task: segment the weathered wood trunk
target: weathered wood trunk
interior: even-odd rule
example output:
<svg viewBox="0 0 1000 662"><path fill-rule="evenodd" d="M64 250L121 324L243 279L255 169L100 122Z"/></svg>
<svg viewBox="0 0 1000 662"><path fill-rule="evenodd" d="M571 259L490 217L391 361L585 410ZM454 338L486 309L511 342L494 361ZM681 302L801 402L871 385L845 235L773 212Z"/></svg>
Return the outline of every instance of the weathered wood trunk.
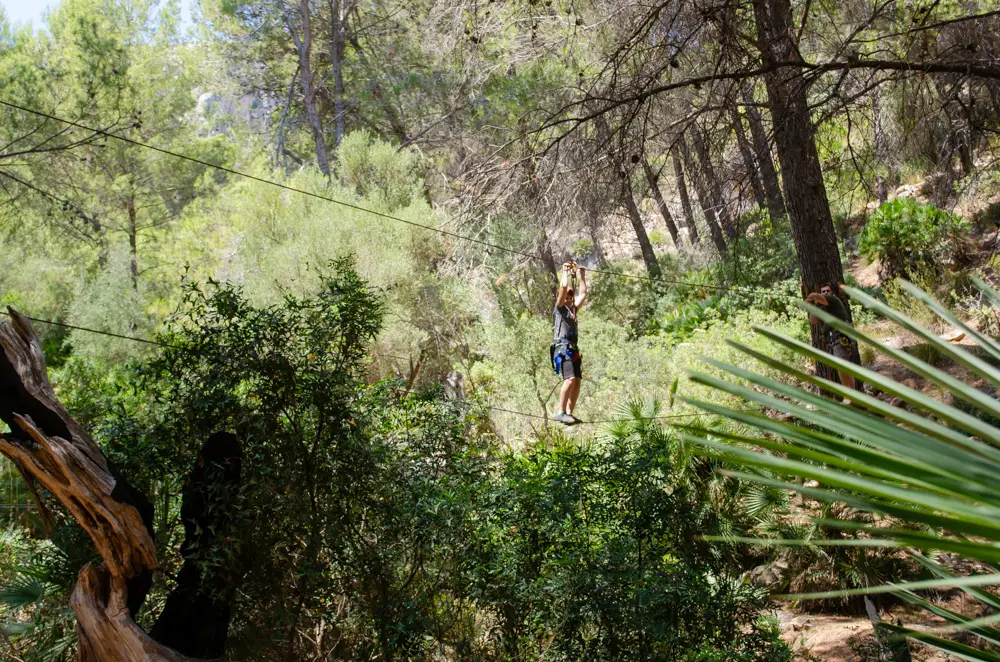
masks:
<svg viewBox="0 0 1000 662"><path fill-rule="evenodd" d="M754 0L753 4L763 64L774 69L764 76L773 120L778 157L783 173L795 173L795 186L786 187L786 201L804 289L808 292L817 292L822 284L828 282L836 288L843 280L843 270L834 226L824 183L807 100L807 92L797 66L777 66L778 63L793 63L801 60L793 40L794 30L789 0ZM816 363L817 375L837 382L836 372L823 364ZM820 331L817 325L812 327L812 345L821 347ZM853 361L860 363L857 343L853 342ZM846 312L852 317L849 304Z"/></svg>
<svg viewBox="0 0 1000 662"><path fill-rule="evenodd" d="M679 150L676 143L671 146L670 153L675 175L675 182L682 207L682 211L685 225L688 231L689 239L693 245L697 245L700 239L695 222L693 211L684 175L684 169Z"/></svg>
<svg viewBox="0 0 1000 662"><path fill-rule="evenodd" d="M55 497L87 532L103 562L100 566L88 565L81 571L70 601L77 618L79 662L186 662L191 659L157 643L137 626L133 620L151 584L152 573L158 566L152 534L153 507L142 493L132 488L108 463L100 449L82 427L72 419L56 397L49 383L40 342L28 320L10 308L11 321L0 321L0 417L12 431L0 437L0 452L12 460Z"/></svg>
<svg viewBox="0 0 1000 662"><path fill-rule="evenodd" d="M658 184L658 178L649 163L647 159L643 158L643 170L652 194L662 217L676 247L680 248L679 232L664 198Z"/></svg>

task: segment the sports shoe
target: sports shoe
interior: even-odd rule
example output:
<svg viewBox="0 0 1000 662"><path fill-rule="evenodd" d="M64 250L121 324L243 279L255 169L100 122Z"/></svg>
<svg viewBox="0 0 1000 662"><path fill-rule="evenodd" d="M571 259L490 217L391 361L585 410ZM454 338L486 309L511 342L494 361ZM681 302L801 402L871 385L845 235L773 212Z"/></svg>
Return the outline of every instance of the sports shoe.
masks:
<svg viewBox="0 0 1000 662"><path fill-rule="evenodd" d="M556 421L568 426L572 425L578 422L578 419L569 414L563 412L558 414L555 418Z"/></svg>

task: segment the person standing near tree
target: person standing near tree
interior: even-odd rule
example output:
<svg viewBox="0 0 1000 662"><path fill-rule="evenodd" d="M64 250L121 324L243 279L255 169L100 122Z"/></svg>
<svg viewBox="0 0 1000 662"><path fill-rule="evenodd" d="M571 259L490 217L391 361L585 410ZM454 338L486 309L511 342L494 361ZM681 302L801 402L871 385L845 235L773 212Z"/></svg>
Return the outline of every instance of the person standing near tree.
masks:
<svg viewBox="0 0 1000 662"><path fill-rule="evenodd" d="M587 298L587 284L584 268L569 262L564 264L554 308L554 339L550 351L553 367L564 380L560 394L560 410L555 420L566 425L576 424L580 421L572 415L580 392L582 372L582 357L578 348L578 314ZM579 278L579 293L576 290L577 273Z"/></svg>
<svg viewBox="0 0 1000 662"><path fill-rule="evenodd" d="M810 324L819 325L824 351L846 361L851 361L852 350L850 338L822 321L814 315L810 313ZM829 314L845 322L850 322L846 307L841 298L834 293L832 284L824 283L820 288L820 293L812 293L806 298L807 302L822 309ZM841 384L849 388L856 388L856 381L854 376L839 369L837 373Z"/></svg>

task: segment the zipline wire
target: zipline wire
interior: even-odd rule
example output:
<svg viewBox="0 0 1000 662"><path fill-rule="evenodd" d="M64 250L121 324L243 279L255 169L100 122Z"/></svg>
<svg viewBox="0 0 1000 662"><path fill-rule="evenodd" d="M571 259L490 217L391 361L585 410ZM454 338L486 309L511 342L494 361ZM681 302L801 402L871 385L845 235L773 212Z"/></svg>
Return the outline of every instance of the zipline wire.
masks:
<svg viewBox="0 0 1000 662"><path fill-rule="evenodd" d="M317 193L251 174L184 154L172 151L104 130L91 127L75 121L0 99L0 105L58 122L119 141L250 180L269 185L358 211L476 244L510 254L535 260L542 260L541 256L515 249L509 248L467 235L419 223L343 201ZM749 286L724 286L694 283L684 281L633 275L620 272L600 269L589 269L593 273L655 283L663 283L703 289L711 289L726 292L733 290L758 291L769 291L768 288ZM773 293L777 296L797 300L796 296Z"/></svg>
<svg viewBox="0 0 1000 662"><path fill-rule="evenodd" d="M541 261L541 256L502 246L470 236L412 221L278 182L136 140L118 134L88 126L75 121L0 99L0 105L71 126L99 135L223 172L362 212L465 241L510 254ZM656 283L662 283L727 292L734 290L759 291L770 291L765 288L749 286L722 286L634 275L608 270L590 269L591 273ZM161 342L26 316L31 321L137 342L176 349L177 347ZM549 417L484 405L484 408L536 419L555 420ZM581 424L616 423L633 419L608 419L596 421L581 421ZM655 417L635 420L669 419L696 416L692 414ZM791 295L778 294L778 296L799 300Z"/></svg>
<svg viewBox="0 0 1000 662"><path fill-rule="evenodd" d="M184 348L157 341L130 336L35 317L21 314L27 319L36 322L69 329L87 332L99 335L173 349L181 350ZM640 417L628 419L605 419L589 421L580 421L577 425L609 424L639 420L663 420L695 417L700 414L686 414L646 417ZM540 419L557 422L555 418L551 417L465 401L455 401L459 404L469 407L474 406L489 410L516 415L526 418ZM407 358L397 355L385 354L386 357L401 360L407 360ZM0 314L9 317L13 317L9 312L0 310Z"/></svg>
<svg viewBox="0 0 1000 662"><path fill-rule="evenodd" d="M32 321L69 329L83 331L95 334L126 340L147 344L176 349L180 349L178 347L161 342L137 337L124 335L60 322L38 318L21 314L21 316ZM0 310L0 314L9 317L13 317L9 312Z"/></svg>

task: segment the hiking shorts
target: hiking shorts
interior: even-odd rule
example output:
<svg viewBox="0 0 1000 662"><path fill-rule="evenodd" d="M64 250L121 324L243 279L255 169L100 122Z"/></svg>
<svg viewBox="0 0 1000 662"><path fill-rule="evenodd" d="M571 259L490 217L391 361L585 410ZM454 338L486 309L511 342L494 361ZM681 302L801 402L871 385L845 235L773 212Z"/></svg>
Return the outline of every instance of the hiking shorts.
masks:
<svg viewBox="0 0 1000 662"><path fill-rule="evenodd" d="M852 351L851 350L851 344L849 338L845 336L843 336L832 342L832 350L831 352L835 357L846 360L851 360Z"/></svg>
<svg viewBox="0 0 1000 662"><path fill-rule="evenodd" d="M565 379L582 378L582 358L579 352L574 352L574 360L564 360L561 365L562 378Z"/></svg>

